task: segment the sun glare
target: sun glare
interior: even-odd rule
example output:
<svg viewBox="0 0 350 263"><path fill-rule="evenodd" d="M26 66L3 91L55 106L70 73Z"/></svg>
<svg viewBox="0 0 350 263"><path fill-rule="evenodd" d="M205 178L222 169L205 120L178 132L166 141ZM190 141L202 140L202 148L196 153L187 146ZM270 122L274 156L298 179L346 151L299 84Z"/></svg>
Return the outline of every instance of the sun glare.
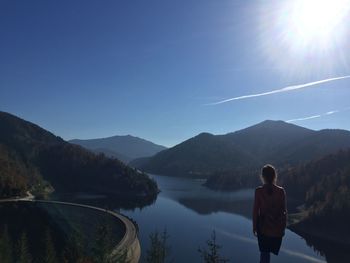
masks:
<svg viewBox="0 0 350 263"><path fill-rule="evenodd" d="M350 0L274 0L272 1L261 1L257 8L260 38L258 49L263 51L267 61L277 69L288 76L301 75L306 76L314 72L318 74L332 74L339 68L343 66L349 67L348 50L348 45L350 33Z"/></svg>
<svg viewBox="0 0 350 263"><path fill-rule="evenodd" d="M291 32L296 39L305 42L315 40L328 41L336 30L339 25L342 26L343 18L347 15L350 5L350 0L301 0L299 1L293 1L293 6L291 9L291 13L287 15L289 16L288 26Z"/></svg>

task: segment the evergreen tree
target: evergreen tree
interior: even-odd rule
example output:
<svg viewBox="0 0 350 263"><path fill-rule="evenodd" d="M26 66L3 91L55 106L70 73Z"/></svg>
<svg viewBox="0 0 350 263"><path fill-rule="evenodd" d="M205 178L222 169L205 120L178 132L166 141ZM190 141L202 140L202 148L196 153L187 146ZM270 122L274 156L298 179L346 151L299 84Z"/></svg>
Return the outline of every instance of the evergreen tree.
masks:
<svg viewBox="0 0 350 263"><path fill-rule="evenodd" d="M198 251L201 255L202 258L205 263L224 263L229 261L229 260L220 256L219 251L222 247L223 246L218 245L216 241L216 235L215 231L213 231L211 237L211 239L207 240L206 245L207 243L207 248L199 248Z"/></svg>
<svg viewBox="0 0 350 263"><path fill-rule="evenodd" d="M13 244L9 234L7 225L5 225L3 230L2 237L0 241L0 262L3 263L12 263L13 261L13 250L12 248Z"/></svg>
<svg viewBox="0 0 350 263"><path fill-rule="evenodd" d="M28 247L28 241L26 233L22 233L22 234L19 240L17 250L17 263L30 263L32 262L32 258Z"/></svg>
<svg viewBox="0 0 350 263"><path fill-rule="evenodd" d="M112 235L112 228L108 220L107 216L103 221L98 227L96 232L95 243L93 250L93 256L94 262L103 263L127 263L127 251L123 250L117 251L113 251L113 247L115 244Z"/></svg>
<svg viewBox="0 0 350 263"><path fill-rule="evenodd" d="M110 253L112 252L112 245L111 230L110 226L107 222L107 220L104 220L97 228L97 230L95 236L95 243L93 249L93 257L96 262L99 262L104 263L108 262Z"/></svg>
<svg viewBox="0 0 350 263"><path fill-rule="evenodd" d="M46 229L45 236L45 240L44 238L45 244L45 253L43 262L48 263L54 263L58 262L57 256L54 244L49 229Z"/></svg>
<svg viewBox="0 0 350 263"><path fill-rule="evenodd" d="M129 261L127 259L127 251L125 250L120 250L113 253L112 251L112 253L107 261L109 263L128 263Z"/></svg>
<svg viewBox="0 0 350 263"><path fill-rule="evenodd" d="M149 250L146 251L146 262L151 263L164 263L169 256L170 252L170 248L167 244L167 239L168 241L169 237L165 228L164 230L161 234L157 231L154 232L149 235L150 240L151 244Z"/></svg>
<svg viewBox="0 0 350 263"><path fill-rule="evenodd" d="M62 260L65 263L71 262L78 263L88 262L85 260L84 251L84 246L85 246L81 232L77 230L70 234L67 244L63 251Z"/></svg>

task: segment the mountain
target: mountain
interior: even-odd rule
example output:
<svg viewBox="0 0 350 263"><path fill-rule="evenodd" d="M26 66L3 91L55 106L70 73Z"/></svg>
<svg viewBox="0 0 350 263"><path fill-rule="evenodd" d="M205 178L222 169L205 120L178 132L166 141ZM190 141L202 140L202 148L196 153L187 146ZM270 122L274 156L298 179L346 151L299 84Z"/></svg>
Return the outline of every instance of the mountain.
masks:
<svg viewBox="0 0 350 263"><path fill-rule="evenodd" d="M115 157L126 163L134 159L144 157L148 157L152 156L161 151L166 149L166 147L152 143L152 142L136 137L129 135L124 136L114 136L105 138L93 139L82 140L78 139L70 140L71 143L80 145L80 146L98 153L103 153L110 157Z"/></svg>
<svg viewBox="0 0 350 263"><path fill-rule="evenodd" d="M256 175L261 166L267 163L271 163L282 169L332 153L350 146L350 132L343 130L326 130L316 131L281 121L274 121L268 120L245 129L223 135L214 135L207 133L200 134L169 149L163 151L148 159L131 161L130 165L151 173L176 176L183 176L209 178L206 185L219 189L224 188L228 190L234 188L255 184L258 180Z"/></svg>
<svg viewBox="0 0 350 263"><path fill-rule="evenodd" d="M156 183L146 175L140 173L117 160L108 158L103 155L97 155L77 145L71 144L36 125L5 112L0 112L0 193L4 196L10 196L23 194L27 190L38 190L42 191L52 186L57 192L95 192L109 194L129 194L132 196L144 196L155 195L158 191Z"/></svg>
<svg viewBox="0 0 350 263"><path fill-rule="evenodd" d="M37 185L43 181L41 179L36 172L32 167L28 167L24 162L9 149L4 145L0 144L0 197L16 196L20 196L24 195L27 189L27 185Z"/></svg>
<svg viewBox="0 0 350 263"><path fill-rule="evenodd" d="M231 145L220 139L218 137L208 133L202 133L197 136L192 138L169 149L161 152L150 158L138 168L158 174L177 176L182 176L207 177L215 171L219 169L231 169L234 167L240 167L243 162L247 161L253 164L251 161L251 156L240 151ZM129 164L134 166L140 160L135 160Z"/></svg>
<svg viewBox="0 0 350 263"><path fill-rule="evenodd" d="M256 160L262 164L268 162L272 159L276 159L279 154L281 149L288 149L293 144L298 141L308 137L314 133L314 131L306 128L281 121L275 121L267 120L260 123L244 129L224 135L217 136L227 143L239 149L240 151L249 153Z"/></svg>
<svg viewBox="0 0 350 263"><path fill-rule="evenodd" d="M97 154L103 153L105 155L110 158L115 158L127 164L128 163L132 160L132 158L116 152L109 149L104 148L88 149L87 147L81 146ZM74 142L73 144L75 144ZM78 143L77 145L79 145Z"/></svg>
<svg viewBox="0 0 350 263"><path fill-rule="evenodd" d="M340 241L348 246L350 243L350 239L347 231L350 218L350 149L346 150L342 150L334 154L328 155L300 165L281 173L280 177L283 184L289 197L298 200L305 205L303 209L295 223L291 225L291 229L302 235L311 235L319 238L328 239L338 242Z"/></svg>

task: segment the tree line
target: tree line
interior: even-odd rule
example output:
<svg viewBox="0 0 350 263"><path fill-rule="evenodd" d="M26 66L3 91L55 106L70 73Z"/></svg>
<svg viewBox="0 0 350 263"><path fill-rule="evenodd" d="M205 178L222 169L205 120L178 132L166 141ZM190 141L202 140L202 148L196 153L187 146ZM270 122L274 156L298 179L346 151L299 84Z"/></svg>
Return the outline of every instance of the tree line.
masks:
<svg viewBox="0 0 350 263"><path fill-rule="evenodd" d="M322 229L322 232L329 232L339 240L350 242L350 239L344 229L347 229L350 218L350 149L339 151L338 153L329 155L314 161L303 164L288 170L281 174L281 180L286 189L288 196L298 200L305 205L305 209L307 216L302 223L310 229L315 228Z"/></svg>
<svg viewBox="0 0 350 263"><path fill-rule="evenodd" d="M127 251L117 251L113 252L114 244L111 228L108 224L102 223L97 227L92 246L91 253L87 253L84 241L79 233L74 233L66 243L63 249L59 249L49 228L45 229L45 235L41 238L40 253L33 253L30 244L30 240L24 231L17 240L11 236L6 225L1 229L0 248L0 262L5 263L58 263L62 262L67 263L128 263ZM146 252L145 261L148 263L161 263L172 262L171 253L171 248L168 242L170 237L166 229L162 232L154 231L149 235L150 245ZM206 242L206 246L198 248L199 256L204 263L225 263L230 261L221 255L220 250L223 247L217 243L216 234L214 230L210 238Z"/></svg>

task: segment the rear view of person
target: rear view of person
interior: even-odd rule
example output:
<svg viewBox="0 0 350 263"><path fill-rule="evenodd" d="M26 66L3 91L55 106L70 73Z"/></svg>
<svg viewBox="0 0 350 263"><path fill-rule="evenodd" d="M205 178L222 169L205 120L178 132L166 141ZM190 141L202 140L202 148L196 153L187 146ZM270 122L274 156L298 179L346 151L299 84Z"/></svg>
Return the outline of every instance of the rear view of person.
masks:
<svg viewBox="0 0 350 263"><path fill-rule="evenodd" d="M265 165L262 169L261 178L264 184L255 190L255 198L253 212L253 234L258 237L258 241L260 253L260 263L270 263L270 253L278 255L286 226L287 215L285 190L281 187L276 185L277 179L277 174L275 168L271 165Z"/></svg>

